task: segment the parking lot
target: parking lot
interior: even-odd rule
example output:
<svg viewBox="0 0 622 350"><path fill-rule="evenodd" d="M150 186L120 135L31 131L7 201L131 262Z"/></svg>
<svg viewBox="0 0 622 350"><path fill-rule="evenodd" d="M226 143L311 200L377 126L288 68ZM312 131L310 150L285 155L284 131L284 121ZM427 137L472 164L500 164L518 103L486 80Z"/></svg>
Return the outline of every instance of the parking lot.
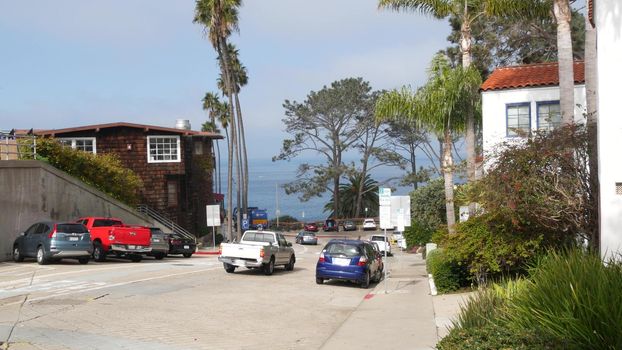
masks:
<svg viewBox="0 0 622 350"><path fill-rule="evenodd" d="M147 257L140 263L111 259L107 262L81 265L76 261L68 260L61 263L41 266L30 260L20 263L5 262L0 264L0 341L10 340L10 349L87 349L91 348L138 349L177 349L264 348L283 349L294 348L313 349L320 348L360 303L370 291L346 282L329 281L323 285L315 285L315 265L321 248L328 239L322 238L317 246L294 245L297 261L292 272L277 267L273 276L266 276L259 271L239 269L233 274L226 273L214 255L196 255L191 258L167 258L158 261ZM399 252L389 262L400 257Z"/></svg>

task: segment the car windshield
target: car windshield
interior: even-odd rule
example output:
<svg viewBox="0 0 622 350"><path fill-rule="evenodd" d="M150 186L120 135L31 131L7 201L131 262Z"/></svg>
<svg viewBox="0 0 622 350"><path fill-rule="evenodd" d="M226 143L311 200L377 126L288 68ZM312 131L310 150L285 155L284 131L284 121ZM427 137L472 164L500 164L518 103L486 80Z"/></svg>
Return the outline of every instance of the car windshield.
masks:
<svg viewBox="0 0 622 350"><path fill-rule="evenodd" d="M88 233L89 231L81 224L57 224L56 227L56 231L60 233Z"/></svg>
<svg viewBox="0 0 622 350"><path fill-rule="evenodd" d="M337 243L332 243L325 248L325 252L332 256L339 256L351 258L356 256L360 256L361 252L359 246L351 244Z"/></svg>
<svg viewBox="0 0 622 350"><path fill-rule="evenodd" d="M367 219L363 222L368 223L372 223L373 225L374 221L373 219Z"/></svg>
<svg viewBox="0 0 622 350"><path fill-rule="evenodd" d="M373 241L385 241L385 238L382 236L372 236L371 239Z"/></svg>

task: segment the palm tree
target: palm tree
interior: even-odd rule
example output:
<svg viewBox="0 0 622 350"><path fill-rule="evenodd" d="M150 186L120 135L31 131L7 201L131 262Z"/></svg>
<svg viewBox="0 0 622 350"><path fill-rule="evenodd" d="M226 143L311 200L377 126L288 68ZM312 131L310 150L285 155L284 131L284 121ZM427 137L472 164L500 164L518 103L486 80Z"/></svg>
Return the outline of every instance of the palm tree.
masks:
<svg viewBox="0 0 622 350"><path fill-rule="evenodd" d="M362 182L362 173L358 173L349 177L349 183L339 185L339 200L340 200L338 212L334 212L334 195L331 200L324 205L324 212L330 212L332 217L349 218L354 218L358 216L356 211L357 205L357 199L360 192L361 194L361 206L374 209L368 214L372 216L377 216L378 200L378 183L367 174Z"/></svg>
<svg viewBox="0 0 622 350"><path fill-rule="evenodd" d="M230 57L230 64L233 83L233 93L237 117L237 121L239 128L239 134L240 146L238 150L242 165L241 174L242 184L242 209L245 214L248 207L248 186L249 182L247 150L246 146L244 126L239 98L239 93L242 87L248 84L248 76L246 67L241 62L239 59L239 50L232 44L228 44L228 50ZM225 87L222 74L218 81L218 88L222 91L224 91Z"/></svg>
<svg viewBox="0 0 622 350"><path fill-rule="evenodd" d="M401 91L393 90L380 97L376 107L377 117L383 120L397 120L404 119L411 120L433 132L443 137L442 160L442 169L445 187L446 211L449 234L455 234L455 215L453 189L453 173L452 134L463 132L466 126L465 110L479 111L478 89L481 84L481 77L474 67L465 68L461 67L451 68L447 58L441 54L437 54L432 61L429 73L429 81L415 93L405 87Z"/></svg>
<svg viewBox="0 0 622 350"><path fill-rule="evenodd" d="M230 143L228 132L228 106L226 102L221 102L217 94L212 92L208 92L203 99L203 109L208 111L209 121L202 125L202 131L218 132L219 130L215 121L219 121L225 132L227 143ZM218 156L218 167L217 187L218 193L221 193L220 164L220 152L218 140L217 139L216 144Z"/></svg>
<svg viewBox="0 0 622 350"><path fill-rule="evenodd" d="M460 18L461 22L461 35L460 46L462 54L462 67L466 69L471 66L472 57L471 53L472 41L471 26L473 22L485 15L483 0L379 0L379 8L383 9L387 8L397 11L418 11L424 14L433 16L439 19L443 19L452 16ZM463 110L466 115L465 140L467 157L467 178L469 182L475 180L476 176L476 148L475 125L476 123L474 111L468 110ZM475 205L470 205L470 212L475 210Z"/></svg>
<svg viewBox="0 0 622 350"><path fill-rule="evenodd" d="M233 31L238 31L238 9L241 4L241 0L196 0L194 22L203 25L207 35L210 41L217 52L220 62L220 66L225 82L225 90L229 103L228 102L231 130L231 142L229 142L228 157L228 167L227 210L227 230L232 240L232 221L233 209L232 192L233 156L237 154L237 131L233 106L233 87L231 69L229 66L229 56L228 52L227 39ZM237 225L237 238L241 237L240 225ZM237 223L241 222L240 209L237 212ZM236 168L239 169L239 157L236 156ZM238 185L240 182L239 170L238 172ZM237 190L239 200L239 186Z"/></svg>

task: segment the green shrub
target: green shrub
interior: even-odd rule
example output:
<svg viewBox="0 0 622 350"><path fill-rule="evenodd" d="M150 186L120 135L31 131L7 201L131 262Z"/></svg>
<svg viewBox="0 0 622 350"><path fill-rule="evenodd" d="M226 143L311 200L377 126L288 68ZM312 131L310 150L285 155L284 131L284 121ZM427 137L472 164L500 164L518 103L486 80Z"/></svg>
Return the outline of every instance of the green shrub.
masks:
<svg viewBox="0 0 622 350"><path fill-rule="evenodd" d="M530 278L523 291L510 300L508 318L511 325L516 329L532 330L553 338L565 339L573 347L581 349L622 349L622 262L610 260L605 265L599 256L575 250L564 253L551 252L532 267Z"/></svg>
<svg viewBox="0 0 622 350"><path fill-rule="evenodd" d="M428 273L432 274L437 288L438 292L443 293L449 292L457 290L464 285L465 280L464 275L460 268L460 266L450 259L442 248L438 248L427 254L426 261Z"/></svg>
<svg viewBox="0 0 622 350"><path fill-rule="evenodd" d="M501 222L495 217L490 214L485 214L460 223L456 227L456 235L447 235L443 241L443 245L450 259L458 262L466 267L473 280L477 282L486 281L490 276L494 278L511 273L522 273L526 262L531 261L540 250L541 236L527 233L518 234L507 224Z"/></svg>
<svg viewBox="0 0 622 350"><path fill-rule="evenodd" d="M420 226L426 230L433 232L440 226L446 224L446 209L444 187L444 180L440 178L428 182L427 184L410 193L411 203L411 217L418 222Z"/></svg>
<svg viewBox="0 0 622 350"><path fill-rule="evenodd" d="M97 155L90 153L72 149L61 145L56 139L44 138L38 141L37 146L37 154L40 159L46 161L51 165L73 176L107 194L131 206L137 205L139 197L139 191L142 186L142 180L132 171L124 167L115 154L103 154Z"/></svg>
<svg viewBox="0 0 622 350"><path fill-rule="evenodd" d="M511 330L501 325L490 323L482 327L465 329L452 329L449 334L440 341L437 345L437 349L442 350L497 350L501 349L514 350L553 349L568 349L563 343L543 337L532 332Z"/></svg>
<svg viewBox="0 0 622 350"><path fill-rule="evenodd" d="M508 301L518 293L523 290L526 283L525 279L520 278L516 280L507 280L499 284L493 284L489 287L479 289L476 294L470 297L466 304L461 306L457 318L453 323L454 329L467 329L484 327L492 323L500 323L507 311L507 307Z"/></svg>
<svg viewBox="0 0 622 350"><path fill-rule="evenodd" d="M423 226L422 224L417 221L413 219L411 222L411 226L406 228L404 232L404 236L408 247L419 246L424 246L425 244L430 242L433 231L427 227Z"/></svg>

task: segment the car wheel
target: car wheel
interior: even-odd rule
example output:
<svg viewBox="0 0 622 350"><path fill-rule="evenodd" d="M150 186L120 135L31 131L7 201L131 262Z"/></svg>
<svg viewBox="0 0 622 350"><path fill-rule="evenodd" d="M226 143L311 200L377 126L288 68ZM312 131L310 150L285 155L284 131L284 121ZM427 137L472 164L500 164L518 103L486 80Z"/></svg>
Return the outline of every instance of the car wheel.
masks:
<svg viewBox="0 0 622 350"><path fill-rule="evenodd" d="M130 260L135 263L140 262L142 259L142 255L130 255Z"/></svg>
<svg viewBox="0 0 622 350"><path fill-rule="evenodd" d="M42 245L37 248L37 252L36 259L38 264L40 265L44 265L48 263L48 259L45 256L45 251Z"/></svg>
<svg viewBox="0 0 622 350"><path fill-rule="evenodd" d="M106 260L106 253L103 248L102 244L99 242L95 242L93 248L93 257L94 261L98 262L102 262Z"/></svg>
<svg viewBox="0 0 622 350"><path fill-rule="evenodd" d="M192 253L183 253L183 257L186 258L190 258L192 255Z"/></svg>
<svg viewBox="0 0 622 350"><path fill-rule="evenodd" d="M324 283L324 278L316 277L316 284L320 284L320 285Z"/></svg>
<svg viewBox="0 0 622 350"><path fill-rule="evenodd" d="M295 261L295 257L296 256L292 255L289 262L285 267L286 270L288 271L292 271L294 268Z"/></svg>
<svg viewBox="0 0 622 350"><path fill-rule="evenodd" d="M370 284L370 273L371 272L367 271L363 280L361 283L361 288L365 289L369 288Z"/></svg>
<svg viewBox="0 0 622 350"><path fill-rule="evenodd" d="M18 246L15 246L13 252L13 260L16 262L23 262L24 258L21 253Z"/></svg>
<svg viewBox="0 0 622 350"><path fill-rule="evenodd" d="M264 274L270 276L268 275L272 275L274 270L274 260L275 259L271 258L270 262L266 264L264 264Z"/></svg>
<svg viewBox="0 0 622 350"><path fill-rule="evenodd" d="M165 256L167 254L160 252L156 253L155 252L154 256L156 260L162 260Z"/></svg>
<svg viewBox="0 0 622 350"><path fill-rule="evenodd" d="M82 264L88 264L88 263L90 259L90 257L80 257L82 258L78 258L79 263Z"/></svg>
<svg viewBox="0 0 622 350"><path fill-rule="evenodd" d="M223 263L224 268L227 273L233 273L235 271L236 267L233 265L227 263Z"/></svg>

